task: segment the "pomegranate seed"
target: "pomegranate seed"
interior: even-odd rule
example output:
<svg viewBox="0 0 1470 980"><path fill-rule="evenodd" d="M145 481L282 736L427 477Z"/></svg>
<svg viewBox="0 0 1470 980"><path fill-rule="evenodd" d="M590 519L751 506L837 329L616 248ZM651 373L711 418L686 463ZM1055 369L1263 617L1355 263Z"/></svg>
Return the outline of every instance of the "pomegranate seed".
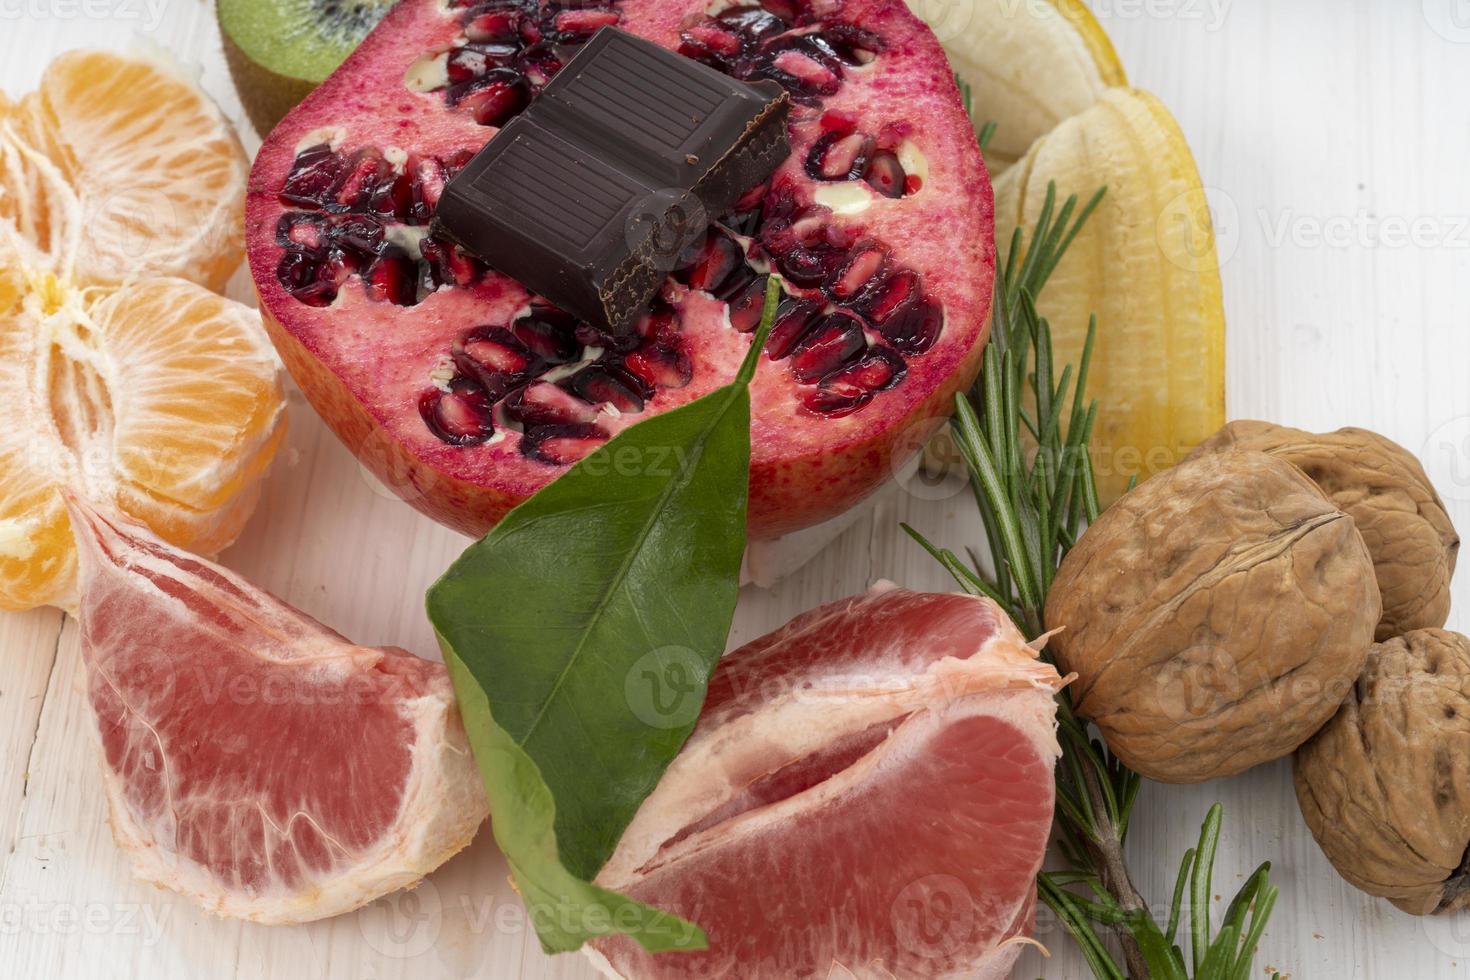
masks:
<svg viewBox="0 0 1470 980"><path fill-rule="evenodd" d="M494 69L482 78L450 89L449 104L469 110L480 125L498 126L523 110L529 102L529 87L522 75L512 69Z"/></svg>
<svg viewBox="0 0 1470 980"><path fill-rule="evenodd" d="M411 306L417 302L417 286L418 280L416 266L401 249L389 248L368 268L366 289L370 299L402 306Z"/></svg>
<svg viewBox="0 0 1470 980"><path fill-rule="evenodd" d="M572 335L585 347L620 353L625 353L636 348L641 339L636 333L620 334L609 333L601 328L585 322L577 322Z"/></svg>
<svg viewBox="0 0 1470 980"><path fill-rule="evenodd" d="M540 359L552 365L568 363L579 355L581 347L573 335L574 323L568 317L566 323L560 323L556 319L543 316L530 315L516 320L512 325L511 330L516 339Z"/></svg>
<svg viewBox="0 0 1470 980"><path fill-rule="evenodd" d="M777 256L777 262L781 270L790 281L802 287L814 287L820 285L841 260L841 253L825 247L818 249L797 246Z"/></svg>
<svg viewBox="0 0 1470 980"><path fill-rule="evenodd" d="M828 96L837 92L841 85L841 77L835 63L824 63L820 56L822 52L806 40L810 35L804 35L791 46L777 52L766 72L798 97Z"/></svg>
<svg viewBox="0 0 1470 980"><path fill-rule="evenodd" d="M519 33L522 42L528 46L533 46L539 44L545 39L545 35L540 25L531 19L527 19L522 22Z"/></svg>
<svg viewBox="0 0 1470 980"><path fill-rule="evenodd" d="M803 406L810 412L831 418L841 418L853 414L867 405L874 398L871 394L864 392L840 392L818 387L809 391L803 397Z"/></svg>
<svg viewBox="0 0 1470 980"><path fill-rule="evenodd" d="M470 378L459 376L451 381L446 392L432 388L420 397L420 413L429 429L442 441L455 446L467 446L483 443L494 434L493 416L490 398L482 388Z"/></svg>
<svg viewBox="0 0 1470 980"><path fill-rule="evenodd" d="M560 425L590 422L596 419L598 412L596 407L585 402L554 384L538 381L512 392L507 398L504 404L507 415L526 426Z"/></svg>
<svg viewBox="0 0 1470 980"><path fill-rule="evenodd" d="M676 50L680 55L728 74L735 74L735 69L732 62L710 50L686 34L682 36L681 42Z"/></svg>
<svg viewBox="0 0 1470 980"><path fill-rule="evenodd" d="M505 328L488 326L470 330L454 347L451 356L461 371L475 378L485 390L492 401L497 401L524 380L524 375L536 366L533 355Z"/></svg>
<svg viewBox="0 0 1470 980"><path fill-rule="evenodd" d="M347 161L341 154L334 151L326 144L319 144L303 151L296 158L280 194L283 200L290 203L322 207L335 200L335 194L347 171Z"/></svg>
<svg viewBox="0 0 1470 980"><path fill-rule="evenodd" d="M793 298L785 300L778 306L773 326L766 345L766 351L771 360L780 360L788 356L806 334L819 308L815 303Z"/></svg>
<svg viewBox="0 0 1470 980"><path fill-rule="evenodd" d="M897 310L914 301L921 295L921 280L917 272L904 268L886 280L876 283L856 298L851 305L875 324L881 324L888 320Z"/></svg>
<svg viewBox="0 0 1470 980"><path fill-rule="evenodd" d="M277 268L277 278L284 289L300 302L316 307L326 307L334 301L338 291L334 282L329 278L322 277L322 264L310 255L296 251L288 251L283 257Z"/></svg>
<svg viewBox="0 0 1470 980"><path fill-rule="evenodd" d="M408 213L409 223L416 225L427 225L432 220L443 191L449 179L444 163L434 157L411 159L407 170L412 176L412 201Z"/></svg>
<svg viewBox="0 0 1470 980"><path fill-rule="evenodd" d="M907 196L918 192L923 186L922 178L917 175L908 175L905 180L904 189L904 195Z"/></svg>
<svg viewBox="0 0 1470 980"><path fill-rule="evenodd" d="M522 52L516 62L518 68L532 84L538 87L543 86L560 71L565 63L550 46L538 45Z"/></svg>
<svg viewBox="0 0 1470 980"><path fill-rule="evenodd" d="M792 375L801 383L812 383L818 381L846 363L864 349L866 345L861 323L850 315L843 313L836 313L821 317L794 349L791 358Z"/></svg>
<svg viewBox="0 0 1470 980"><path fill-rule="evenodd" d="M373 198L382 183L391 183L394 178L393 169L376 148L366 147L357 151L349 162L345 177L337 189L334 201L328 203L328 209L347 210L366 206Z"/></svg>
<svg viewBox="0 0 1470 980"><path fill-rule="evenodd" d="M906 184L906 174L896 155L890 151L883 150L874 154L868 171L865 177L868 183L882 194L890 198L899 198L903 196Z"/></svg>
<svg viewBox="0 0 1470 980"><path fill-rule="evenodd" d="M596 425L586 424L544 426L528 429L523 437L521 445L523 454L531 458L555 465L569 465L583 459L602 445L608 438L607 433Z"/></svg>
<svg viewBox="0 0 1470 980"><path fill-rule="evenodd" d="M743 333L753 332L759 325L764 308L765 297L769 276L755 276L728 297L730 324L736 331Z"/></svg>
<svg viewBox="0 0 1470 980"><path fill-rule="evenodd" d="M353 275L358 273L362 267L362 262L356 257L337 247L333 247L328 250L322 269L321 278L325 281L330 281L338 290Z"/></svg>
<svg viewBox="0 0 1470 980"><path fill-rule="evenodd" d="M681 276L691 289L715 293L744 263L745 255L739 244L722 232L714 230L705 239L699 248L692 266L687 273L687 278Z"/></svg>
<svg viewBox="0 0 1470 980"><path fill-rule="evenodd" d="M366 197L364 206L367 211L389 221L404 222L409 219L414 202L413 185L412 178L406 173L397 175L389 168L388 177L381 181Z"/></svg>
<svg viewBox="0 0 1470 980"><path fill-rule="evenodd" d="M875 140L864 134L855 132L846 134L834 131L823 136L814 144L806 159L806 171L814 179L829 181L839 181L859 179L866 175Z"/></svg>
<svg viewBox="0 0 1470 980"><path fill-rule="evenodd" d="M693 45L704 51L726 60L735 59L744 52L748 40L715 24L706 23L692 27L682 35L684 41Z"/></svg>
<svg viewBox="0 0 1470 980"><path fill-rule="evenodd" d="M823 288L825 293L839 303L850 301L878 282L886 268L888 257L886 249L874 242L869 241L860 244L850 252L846 261L835 270Z"/></svg>
<svg viewBox="0 0 1470 980"><path fill-rule="evenodd" d="M464 34L469 41L479 43L509 42L517 39L522 16L520 12L515 10L495 10L470 17L464 24Z"/></svg>
<svg viewBox="0 0 1470 980"><path fill-rule="evenodd" d="M832 23L825 26L820 35L821 40L829 50L848 64L858 66L870 63L885 49L885 42L877 35L851 24L841 23Z"/></svg>
<svg viewBox="0 0 1470 980"><path fill-rule="evenodd" d="M776 14L760 7L742 6L725 9L716 19L722 25L752 41L758 41L783 32L789 24Z"/></svg>
<svg viewBox="0 0 1470 980"><path fill-rule="evenodd" d="M762 8L774 14L787 24L795 24L802 19L804 11L801 0L761 0L760 4Z"/></svg>
<svg viewBox="0 0 1470 980"><path fill-rule="evenodd" d="M940 335L943 324L943 314L941 308L934 302L926 300L900 308L893 316L879 326L879 331L900 352L911 355L921 354L932 347Z"/></svg>
<svg viewBox="0 0 1470 980"><path fill-rule="evenodd" d="M385 229L381 221L370 215L349 213L335 216L330 223L329 234L333 242L347 250L365 258L370 259L380 254L383 248Z"/></svg>
<svg viewBox="0 0 1470 980"><path fill-rule="evenodd" d="M553 18L553 28L563 41L586 41L602 27L616 25L621 17L616 11L601 9L573 9L559 12Z"/></svg>
<svg viewBox="0 0 1470 980"><path fill-rule="evenodd" d="M443 161L443 166L448 179L451 179L464 169L479 151L475 149L465 149L455 152Z"/></svg>
<svg viewBox="0 0 1470 980"><path fill-rule="evenodd" d="M325 243L324 221L321 215L304 212L286 212L278 222L276 232L276 242L284 248L311 251L319 250Z"/></svg>
<svg viewBox="0 0 1470 980"><path fill-rule="evenodd" d="M876 393L890 389L900 383L907 374L907 365L901 357L886 347L869 347L859 358L827 375L820 384L823 389L839 394Z"/></svg>
<svg viewBox="0 0 1470 980"><path fill-rule="evenodd" d="M624 363L627 370L651 387L676 389L686 387L693 375L692 364L686 354L675 344L668 341L659 341L646 344L627 356Z"/></svg>
<svg viewBox="0 0 1470 980"><path fill-rule="evenodd" d="M771 222L792 218L796 209L796 197L790 181L784 180L773 183L764 203L764 221Z"/></svg>
<svg viewBox="0 0 1470 980"><path fill-rule="evenodd" d="M637 336L646 339L660 340L670 337L678 332L679 323L677 310L656 299L648 310L635 322L635 332Z"/></svg>
<svg viewBox="0 0 1470 980"><path fill-rule="evenodd" d="M484 44L457 49L448 57L446 67L450 85L457 85L472 81L483 76L492 69L504 66L514 59L519 49L515 44Z"/></svg>
<svg viewBox="0 0 1470 980"><path fill-rule="evenodd" d="M460 288L467 288L479 280L486 268L475 258L458 247L430 236L421 240L420 251L429 268L432 287L436 289L441 286L450 285Z"/></svg>
<svg viewBox="0 0 1470 980"><path fill-rule="evenodd" d="M594 404L610 404L622 414L635 414L643 411L645 403L643 395L637 390L642 385L612 367L595 365L579 372L570 381L571 390L585 400Z"/></svg>

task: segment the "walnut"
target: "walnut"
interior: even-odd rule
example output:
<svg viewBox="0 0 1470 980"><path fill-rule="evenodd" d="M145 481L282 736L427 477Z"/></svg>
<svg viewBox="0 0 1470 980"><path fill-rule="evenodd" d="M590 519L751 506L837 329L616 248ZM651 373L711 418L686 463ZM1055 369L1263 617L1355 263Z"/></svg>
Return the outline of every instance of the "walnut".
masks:
<svg viewBox="0 0 1470 980"><path fill-rule="evenodd" d="M1373 557L1383 602L1383 616L1375 633L1379 642L1419 628L1442 627L1447 622L1451 601L1450 586L1460 542L1444 506L1418 460L1400 446L1375 433L1353 427L1322 435L1257 421L1231 422L1199 447L1194 455L1230 449L1263 451L1287 460L1305 471L1341 509L1353 518Z"/></svg>
<svg viewBox="0 0 1470 980"><path fill-rule="evenodd" d="M1443 630L1420 630L1375 646L1356 688L1331 721L1296 753L1295 783L1301 811L1323 851L1342 876L1359 889L1388 899L1408 913L1426 914L1470 907L1470 702L1470 638Z"/></svg>
<svg viewBox="0 0 1470 980"><path fill-rule="evenodd" d="M1264 453L1227 452L1195 458L1146 481L1104 512L1063 561L1046 605L1047 625L1062 630L1051 642L1062 667L1079 675L1072 691L1079 713L1096 723L1110 748L1131 768L1157 781L1185 783L1229 775L1290 753L1331 717L1362 669L1381 610L1370 557L1353 523L1296 467Z"/></svg>

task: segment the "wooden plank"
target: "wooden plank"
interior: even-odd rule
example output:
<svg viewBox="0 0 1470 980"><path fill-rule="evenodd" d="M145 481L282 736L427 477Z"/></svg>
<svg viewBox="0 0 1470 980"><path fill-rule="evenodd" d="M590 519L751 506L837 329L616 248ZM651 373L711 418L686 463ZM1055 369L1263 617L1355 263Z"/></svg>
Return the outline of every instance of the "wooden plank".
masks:
<svg viewBox="0 0 1470 980"><path fill-rule="evenodd" d="M1462 217L1469 214L1470 109L1455 94L1470 84L1470 48L1438 34L1424 14L1436 5L1298 0L1290 4L1097 2L1135 83L1158 92L1181 120L1212 192L1225 253L1230 412L1318 428L1364 423L1423 453L1461 528L1470 528L1470 332ZM346 980L469 977L583 980L594 975L582 957L546 958L528 930L488 833L418 889L325 924L276 929L209 919L185 902L132 882L111 840L81 699L74 624L45 611L0 619L0 837L8 847L0 873L0 971L6 975L164 980L312 976ZM1167 899L1174 868L1211 802L1224 801L1227 823L1215 891L1224 896L1260 861L1271 860L1283 894L1259 960L1302 977L1462 977L1470 946L1466 919L1419 921L1351 890L1333 874L1297 815L1286 763L1204 787L1145 787L1128 850L1141 888L1154 903ZM432 657L433 639L422 614L422 592L465 542L381 495L297 396L293 397L293 432L258 515L226 562L362 643L395 643ZM967 495L914 486L884 502L803 572L772 593L746 591L732 640L750 640L810 606L861 590L879 576L922 588L948 588L947 578L896 527L903 520L952 547L979 541L980 531ZM120 46L138 26L115 16L9 20L0 36L0 85L13 95L30 89L51 54L80 45ZM200 67L203 84L239 119L208 3L164 5L164 21L142 37ZM1054 955L1027 954L1016 975L1076 979L1087 974L1065 935L1043 909L1037 935ZM1428 232L1420 246L1388 243L1389 223L1422 220ZM1461 579L1451 627L1469 628L1470 586Z"/></svg>

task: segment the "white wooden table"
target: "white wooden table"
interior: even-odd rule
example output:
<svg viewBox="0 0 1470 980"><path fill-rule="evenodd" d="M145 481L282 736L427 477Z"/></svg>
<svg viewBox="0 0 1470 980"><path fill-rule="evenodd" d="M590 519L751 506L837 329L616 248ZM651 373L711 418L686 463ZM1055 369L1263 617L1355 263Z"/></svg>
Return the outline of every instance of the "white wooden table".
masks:
<svg viewBox="0 0 1470 980"><path fill-rule="evenodd" d="M1182 121L1214 197L1225 265L1231 416L1264 417L1315 430L1355 423L1381 431L1424 455L1462 530L1470 531L1470 102L1470 1L1453 0L1093 0L1136 84L1158 92ZM546 959L526 927L488 833L418 890L324 924L278 929L208 919L187 903L131 881L112 843L81 698L75 625L53 610L0 617L0 978L211 980L218 978L587 978L593 973L582 958ZM1237 778L1195 788L1146 787L1129 851L1139 886L1153 902L1166 902L1174 869L1211 801L1226 803L1226 831L1215 892L1231 892L1257 863L1270 859L1283 894L1258 960L1301 978L1446 978L1470 975L1470 919L1418 921L1352 890L1335 876L1300 821L1284 761ZM292 434L259 511L227 563L360 642L399 644L432 657L437 651L422 613L423 591L467 543L382 493L294 394ZM14 96L31 89L47 59L70 46L126 46L135 35L201 67L203 84L235 119L244 119L225 69L208 0L0 0L0 85ZM979 527L966 497L925 501L900 493L774 594L749 591L738 614L734 641L751 639L812 605L859 591L878 576L929 589L946 589L947 577L896 530L900 519L956 545L978 539ZM1055 923L1043 916L1039 934L1053 958L1028 953L1016 976L1080 979L1086 971ZM1470 629L1470 574L1458 581L1452 628Z"/></svg>

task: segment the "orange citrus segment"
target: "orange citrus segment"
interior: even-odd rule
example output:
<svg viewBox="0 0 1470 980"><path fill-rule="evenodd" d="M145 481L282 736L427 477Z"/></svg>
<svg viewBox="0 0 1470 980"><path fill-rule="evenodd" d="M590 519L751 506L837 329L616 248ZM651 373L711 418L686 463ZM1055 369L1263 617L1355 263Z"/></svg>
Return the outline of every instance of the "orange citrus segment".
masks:
<svg viewBox="0 0 1470 980"><path fill-rule="evenodd" d="M39 240L79 282L113 285L135 276L177 276L221 291L241 259L240 227L248 162L233 129L205 94L166 65L101 51L63 53L45 72L38 94L22 101L14 136L54 164L64 186L47 174L40 175L49 199L43 204L51 240ZM65 214L66 229L57 225L60 214Z"/></svg>
<svg viewBox="0 0 1470 980"><path fill-rule="evenodd" d="M195 511L218 509L260 476L269 457L261 451L280 437L282 397L277 358L262 330L258 313L182 280L157 278L123 289L97 304L92 317L106 340L111 366L127 386L113 393L114 463L118 480Z"/></svg>
<svg viewBox="0 0 1470 980"><path fill-rule="evenodd" d="M182 280L147 279L96 300L47 274L26 270L28 287L21 308L4 317L0 341L0 607L22 609L44 604L69 605L74 599L74 552L61 497L62 487L73 487L95 500L110 502L144 520L177 545L202 553L214 553L234 539L255 501L258 484L284 433L284 402L278 365L255 312Z"/></svg>
<svg viewBox="0 0 1470 980"><path fill-rule="evenodd" d="M54 444L34 396L34 339L41 328L34 316L12 305L0 315L0 461L0 609L25 609L49 602L67 593L76 574L68 517L55 487L67 468L62 460L45 452L43 446ZM13 254L0 247L0 262L13 271Z"/></svg>

